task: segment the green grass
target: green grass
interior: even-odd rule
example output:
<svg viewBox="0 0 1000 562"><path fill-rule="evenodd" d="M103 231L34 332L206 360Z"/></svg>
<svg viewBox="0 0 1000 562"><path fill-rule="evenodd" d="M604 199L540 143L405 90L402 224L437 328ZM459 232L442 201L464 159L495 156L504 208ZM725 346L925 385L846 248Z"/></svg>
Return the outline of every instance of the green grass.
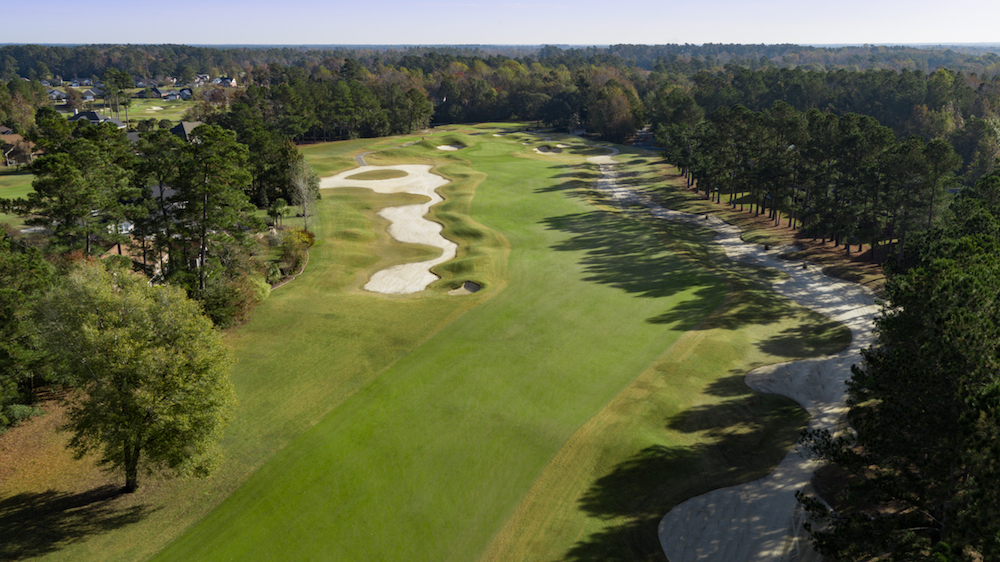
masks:
<svg viewBox="0 0 1000 562"><path fill-rule="evenodd" d="M400 170L373 170L375 171L363 172L349 176L347 179L362 180L381 180L405 177L407 173Z"/></svg>
<svg viewBox="0 0 1000 562"><path fill-rule="evenodd" d="M445 157L455 162L439 167L442 172L465 182L466 158L485 176L474 195L472 218L504 234L510 245L509 283L477 307L461 315L368 384L280 452L205 519L162 553L158 559L261 559L322 555L334 559L469 560L481 555L552 460L581 427L596 422L605 449L613 432L598 419L607 406L647 376L668 369L680 372L680 380L662 376L651 402L624 414L631 433L602 458L599 468L613 471L643 454L650 442L676 447L686 482L663 494L676 503L691 491L683 485L701 475L700 486L729 472L729 481L757 474L777 462L804 421L801 411L784 399L753 397L732 378L740 368L780 358L765 343L804 331L802 320L820 321L760 289L757 272L726 273L710 256L693 255L705 238L683 227L655 227L587 204L575 171L542 159L521 158L516 144L449 135L442 141L469 146ZM727 285L750 283L717 314L717 346L735 345L720 354L715 346L701 348L678 369L676 356L664 352L723 304ZM728 460L699 459L702 449L715 451L718 433L737 435L740 446ZM372 156L380 161L426 156L428 142ZM843 346L843 333L831 338L816 337L801 348L811 352ZM584 464L566 470L590 487L601 473ZM704 430L716 407L734 410L719 418L720 432ZM447 224L456 217L444 206L435 214ZM387 299L401 304L440 298L433 295L415 299ZM570 519L579 519L580 506L572 506ZM409 319L393 314L391 323L405 323ZM605 516L592 512L589 527ZM601 546L584 543L578 547L589 551ZM633 481L623 483L634 491L642 486ZM678 420L663 427L672 412ZM714 392L727 400L711 400Z"/></svg>
<svg viewBox="0 0 1000 562"><path fill-rule="evenodd" d="M34 178L32 174L25 172L16 172L12 169L4 169L0 174L0 198L9 199L14 199L26 197L32 190L32 182ZM24 227L24 219L17 216L0 213L0 223L6 223L15 228L19 229Z"/></svg>
<svg viewBox="0 0 1000 562"><path fill-rule="evenodd" d="M422 136L312 145L301 150L322 176L355 166L354 155L376 149L366 159L370 164L431 163L452 182L442 189L446 199L431 214L459 244L458 258L436 268L442 279L421 295L377 296L360 289L372 272L401 261L423 259L429 249L390 241L376 211L395 200L363 189L326 190L311 223L318 237L304 275L274 292L256 311L252 322L226 335L239 360L233 375L240 406L223 442L221 469L207 481L172 481L149 477L138 493L105 507L111 514L41 552L57 559L188 559L467 560L485 556L507 559L606 559L621 544L643 556L656 555L648 524L673 504L704 489L760 474L774 464L803 422L801 411L786 400L751 394L738 378L746 368L788 357L807 356L843 346L844 333L764 289L772 275L729 263L707 242L710 234L687 226L638 221L605 207L591 192L596 170L583 159L601 150L583 148L539 156L520 143L536 137L522 133L493 138L500 125L435 130ZM638 154L624 159L635 176L651 175L652 160ZM485 288L472 296L449 297L445 290L471 279ZM453 153L435 149L442 143L468 146Z"/></svg>

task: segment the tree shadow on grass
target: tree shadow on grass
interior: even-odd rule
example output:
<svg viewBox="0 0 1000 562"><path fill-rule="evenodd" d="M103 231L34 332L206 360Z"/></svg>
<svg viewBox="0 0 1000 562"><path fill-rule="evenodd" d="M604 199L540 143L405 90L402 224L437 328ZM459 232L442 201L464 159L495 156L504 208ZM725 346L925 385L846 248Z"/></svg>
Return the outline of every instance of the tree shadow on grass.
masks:
<svg viewBox="0 0 1000 562"><path fill-rule="evenodd" d="M54 552L69 544L141 521L155 510L145 505L122 507L114 504L122 493L119 486L106 485L82 493L70 493L51 490L39 493L22 493L0 500L0 560L31 558Z"/></svg>
<svg viewBox="0 0 1000 562"><path fill-rule="evenodd" d="M661 298L671 296L696 286L694 302L687 305L688 314L675 316L671 320L686 325L691 324L691 314L696 308L703 317L706 311L703 299L718 295L719 277L697 267L665 246L655 230L641 222L615 212L596 210L591 212L547 218L543 222L548 229L569 233L570 237L552 246L555 251L580 252L585 274L584 281L609 285L643 298Z"/></svg>
<svg viewBox="0 0 1000 562"><path fill-rule="evenodd" d="M580 509L591 517L605 522L604 527L579 541L566 553L565 560L581 562L641 560L665 560L658 536L658 522L672 508L688 499L715 489L753 480L764 476L787 452L806 423L806 413L784 398L754 393L742 381L742 375L735 373L711 384L706 393L726 398L720 402L696 407L666 420L666 428L685 433L697 433L707 440L688 447L648 446L595 481L579 501Z"/></svg>

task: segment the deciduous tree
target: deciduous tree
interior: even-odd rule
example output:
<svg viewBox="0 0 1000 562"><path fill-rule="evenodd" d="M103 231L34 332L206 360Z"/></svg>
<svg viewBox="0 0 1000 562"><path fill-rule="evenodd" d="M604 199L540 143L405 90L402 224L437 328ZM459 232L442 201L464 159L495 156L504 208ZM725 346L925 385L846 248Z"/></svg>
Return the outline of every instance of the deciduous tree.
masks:
<svg viewBox="0 0 1000 562"><path fill-rule="evenodd" d="M150 285L145 277L122 269L109 271L98 263L81 262L58 287L42 298L36 310L45 345L58 359L58 369L77 389L69 395L68 421L63 428L71 432L70 446L79 456L96 451L104 468L125 473L125 492L136 491L140 469L164 469L181 474L205 475L213 465L212 447L227 421L235 398L228 374L233 359L212 324L178 286Z"/></svg>

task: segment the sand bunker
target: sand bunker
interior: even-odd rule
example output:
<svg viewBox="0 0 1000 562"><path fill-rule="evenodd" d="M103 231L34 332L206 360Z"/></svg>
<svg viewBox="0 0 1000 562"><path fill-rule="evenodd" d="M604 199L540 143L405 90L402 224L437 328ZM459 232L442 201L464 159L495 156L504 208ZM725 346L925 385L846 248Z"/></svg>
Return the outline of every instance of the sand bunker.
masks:
<svg viewBox="0 0 1000 562"><path fill-rule="evenodd" d="M448 290L448 294L453 296L473 294L481 290L481 286L475 282L469 281L465 281L462 286L456 288L449 291Z"/></svg>
<svg viewBox="0 0 1000 562"><path fill-rule="evenodd" d="M442 255L432 260L398 265L376 272L364 287L368 291L386 294L409 294L423 291L431 283L440 278L429 269L455 258L457 245L441 236L442 225L423 218L431 207L444 200L435 190L449 182L445 178L431 173L431 165L397 165L393 166L365 166L362 171L397 170L406 172L406 177L377 180L357 180L348 178L359 173L358 167L321 180L320 188L360 187L371 189L378 193L410 193L430 197L430 202L383 209L378 214L390 222L387 232L395 239L404 242L433 246L442 249Z"/></svg>
<svg viewBox="0 0 1000 562"><path fill-rule="evenodd" d="M145 109L148 111L159 111L164 109L163 107L157 106L152 106Z"/></svg>
<svg viewBox="0 0 1000 562"><path fill-rule="evenodd" d="M464 146L460 145L440 145L436 148L443 151L456 151L465 148Z"/></svg>
<svg viewBox="0 0 1000 562"><path fill-rule="evenodd" d="M572 145L564 144L557 144L556 147L562 149L568 148Z"/></svg>
<svg viewBox="0 0 1000 562"><path fill-rule="evenodd" d="M694 215L666 209L652 201L647 194L617 185L612 153L587 159L601 166L602 177L596 186L621 205L646 207L650 214L660 219L686 221L710 228L718 234L716 239L731 260L777 269L789 277L774 284L774 290L801 304L846 325L852 332L852 342L848 349L830 356L761 367L746 374L746 384L756 391L787 396L801 404L811 415L809 429L837 430L845 412L846 382L851 376L850 365L860 359L860 350L871 344L873 319L878 310L871 292L859 285L827 277L814 268L803 269L801 262L777 259L783 248L764 249L741 241L739 229L713 216ZM794 491L808 489L812 475L819 464L792 449L769 476L748 483L715 490L688 500L674 507L661 520L658 530L661 545L668 559L674 562L709 560L810 560L817 558L803 529L805 516L794 495Z"/></svg>
<svg viewBox="0 0 1000 562"><path fill-rule="evenodd" d="M504 136L504 134L498 133L494 133L493 136L496 137L500 137Z"/></svg>
<svg viewBox="0 0 1000 562"><path fill-rule="evenodd" d="M559 148L555 148L547 146L541 146L533 149L537 153L544 154L548 154L561 153L563 149Z"/></svg>

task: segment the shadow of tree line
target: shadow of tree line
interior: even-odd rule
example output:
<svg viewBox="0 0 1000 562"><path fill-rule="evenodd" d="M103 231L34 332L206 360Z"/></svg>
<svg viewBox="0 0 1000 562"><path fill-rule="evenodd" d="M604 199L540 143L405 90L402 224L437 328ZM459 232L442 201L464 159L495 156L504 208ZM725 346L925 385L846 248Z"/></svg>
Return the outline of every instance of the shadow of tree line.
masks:
<svg viewBox="0 0 1000 562"><path fill-rule="evenodd" d="M61 492L52 490L38 493L22 493L0 500L0 560L13 560L37 557L54 552L70 544L141 521L155 510L145 505L121 507L114 500L121 496L121 486L106 485L85 492L75 493Z"/></svg>
<svg viewBox="0 0 1000 562"><path fill-rule="evenodd" d="M574 562L621 561L666 561L658 536L659 521L670 509L688 499L715 489L753 480L765 476L784 456L807 423L806 414L787 399L753 393L743 382L743 374L733 373L712 383L705 392L724 399L717 403L695 407L666 420L665 428L689 434L700 433L706 441L688 447L648 446L595 481L578 502L581 510L591 517L607 522L606 526L577 542L562 558Z"/></svg>

